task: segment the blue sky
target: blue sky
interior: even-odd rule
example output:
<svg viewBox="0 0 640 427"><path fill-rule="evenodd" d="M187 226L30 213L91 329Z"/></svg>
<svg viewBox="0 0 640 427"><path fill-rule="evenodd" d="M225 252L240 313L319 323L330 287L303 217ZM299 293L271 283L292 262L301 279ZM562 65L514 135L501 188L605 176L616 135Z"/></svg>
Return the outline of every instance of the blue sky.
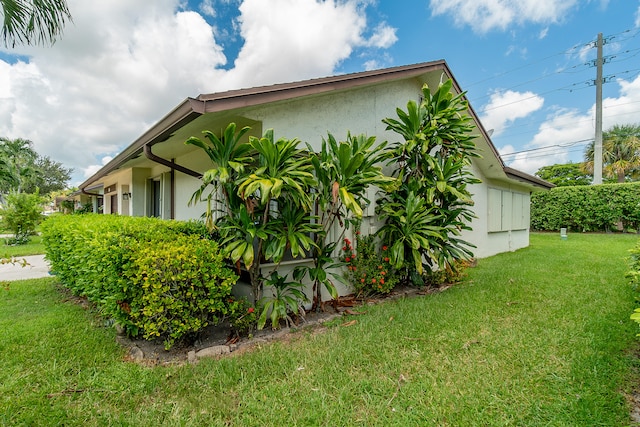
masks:
<svg viewBox="0 0 640 427"><path fill-rule="evenodd" d="M445 59L487 129L494 129L493 141L509 165L530 173L545 165L581 160L585 146L594 133L595 69L591 64L597 51L591 46L600 32L605 38L604 126L640 122L640 0L352 0L330 1L302 0L157 0L151 3L120 0L98 3L68 0L74 22L68 25L62 38L51 47L0 48L0 135L12 138L28 138L34 142L37 151L75 169L74 184L80 183L186 97L224 90Z"/></svg>

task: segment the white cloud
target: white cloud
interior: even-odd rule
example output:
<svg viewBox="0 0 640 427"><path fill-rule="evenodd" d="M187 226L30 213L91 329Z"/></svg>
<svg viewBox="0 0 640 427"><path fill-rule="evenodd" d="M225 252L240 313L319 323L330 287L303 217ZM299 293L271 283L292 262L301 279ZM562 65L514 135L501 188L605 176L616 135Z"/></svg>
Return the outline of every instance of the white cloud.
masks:
<svg viewBox="0 0 640 427"><path fill-rule="evenodd" d="M83 176L84 178L88 178L94 174L113 159L114 158L110 156L106 156L101 159L101 163L96 165L91 165L84 168L82 168ZM80 184L79 182L78 185Z"/></svg>
<svg viewBox="0 0 640 427"><path fill-rule="evenodd" d="M541 166L566 163L570 161L577 162L582 161L584 149L588 142L594 138L595 130L595 106L592 106L586 114L575 110L556 109L539 128L535 136L527 145L525 150L516 150L511 146L506 145L499 150L504 156L504 160L510 166L531 173L536 172ZM619 96L603 99L603 131L617 124L640 124L640 115L637 107L640 102L640 76L637 76L633 81L618 80L619 90ZM529 150L510 157L505 154Z"/></svg>
<svg viewBox="0 0 640 427"><path fill-rule="evenodd" d="M495 29L504 30L515 24L523 24L528 22L544 25L561 21L572 8L578 4L577 0L522 0L518 1L508 0L429 0L433 16L449 14L459 26L467 25L477 32L482 34Z"/></svg>
<svg viewBox="0 0 640 427"><path fill-rule="evenodd" d="M374 34L370 39L366 41L365 45L380 48L388 48L392 46L398 39L396 35L396 29L387 25L386 23L382 23L378 25Z"/></svg>
<svg viewBox="0 0 640 427"><path fill-rule="evenodd" d="M549 27L545 27L544 29L540 31L538 38L542 40L542 39L546 38L547 35L549 30Z"/></svg>
<svg viewBox="0 0 640 427"><path fill-rule="evenodd" d="M490 97L490 102L483 107L483 112L480 119L486 129L494 129L493 135L498 136L505 130L507 126L516 120L526 117L532 113L542 108L544 101L542 97L531 92L517 92L509 90L503 92L496 91Z"/></svg>
<svg viewBox="0 0 640 427"><path fill-rule="evenodd" d="M640 27L640 5L636 13L635 26L636 28Z"/></svg>
<svg viewBox="0 0 640 427"><path fill-rule="evenodd" d="M358 48L388 48L396 41L395 30L387 25L367 22L366 9L371 5L368 0L323 1L309 0L206 0L200 4L200 13L184 10L184 0L157 0L151 3L116 0L95 3L78 0L68 0L74 21L66 27L62 38L51 47L27 46L4 51L10 54L28 57L28 62L9 63L0 60L0 136L31 139L38 152L75 169L78 178L102 157L116 154L186 97L211 92L329 75ZM217 27L206 22L203 15L215 19L217 6L228 6L233 2L239 4L240 15L236 23L224 22L224 31L235 32L245 40L236 61L230 66L216 34Z"/></svg>

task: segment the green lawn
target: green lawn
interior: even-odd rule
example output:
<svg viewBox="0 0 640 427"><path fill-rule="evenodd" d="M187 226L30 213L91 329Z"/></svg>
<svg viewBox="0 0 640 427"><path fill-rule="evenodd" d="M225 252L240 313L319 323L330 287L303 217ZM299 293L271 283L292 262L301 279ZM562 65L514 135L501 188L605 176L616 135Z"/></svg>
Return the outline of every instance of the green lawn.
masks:
<svg viewBox="0 0 640 427"><path fill-rule="evenodd" d="M36 235L31 237L29 243L22 245L7 245L5 242L6 238L0 238L0 258L7 258L24 256L42 254L46 252L40 236Z"/></svg>
<svg viewBox="0 0 640 427"><path fill-rule="evenodd" d="M628 319L634 307L634 294L624 278L626 253L639 239L631 235L573 235L563 242L557 234L533 234L528 249L480 260L465 282L442 293L370 306L353 326L342 326L346 319L336 322L323 333L299 332L299 340L262 346L255 351L221 360L202 360L199 364L151 368L123 361L123 352L115 343L115 333L88 311L67 301L56 289L54 278L10 283L9 291L0 287L0 425L42 425L323 426L622 426L631 424L624 394L633 387L637 325Z"/></svg>

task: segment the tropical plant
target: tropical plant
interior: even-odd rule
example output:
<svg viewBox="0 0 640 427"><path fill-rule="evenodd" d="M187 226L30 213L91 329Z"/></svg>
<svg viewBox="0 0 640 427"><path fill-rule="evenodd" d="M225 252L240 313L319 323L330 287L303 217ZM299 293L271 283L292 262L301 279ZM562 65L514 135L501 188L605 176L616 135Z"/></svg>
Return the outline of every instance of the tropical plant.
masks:
<svg viewBox="0 0 640 427"><path fill-rule="evenodd" d="M293 322L290 313L297 315L304 315L304 307L300 304L309 300L302 290L305 285L297 281L287 281L287 276L281 276L277 271L273 271L268 279L264 283L272 289L272 296L265 296L260 302L262 309L258 322L258 329L263 329L269 317L272 329L279 329L281 320L284 320L289 327Z"/></svg>
<svg viewBox="0 0 640 427"><path fill-rule="evenodd" d="M247 126L237 131L236 123L230 123L226 128L221 137L208 130L202 131L206 138L204 141L197 137L191 137L184 143L201 148L211 160L213 167L204 173L201 186L191 197L189 205L199 201L207 201L207 209L205 213L206 223L211 232L214 227L214 213L211 206L213 199L220 193L222 194L224 205L238 207L240 203L235 190L235 181L244 171L245 166L253 160L250 154L251 146L242 141L243 136L251 129Z"/></svg>
<svg viewBox="0 0 640 427"><path fill-rule="evenodd" d="M319 224L309 213L312 202L310 190L316 182L312 173L313 167L308 153L298 148L300 142L296 139L275 139L273 130L267 130L261 138L249 136L248 141L241 140L250 128L237 131L235 124L229 124L222 138L205 131L209 144L192 137L186 142L202 148L214 163L214 167L205 173L201 187L192 196L191 202L204 200L208 202L207 214L209 226L220 234L222 251L239 270L242 266L248 272L253 292L254 303L262 300L262 292L265 280L262 269L265 263L274 263L273 272L287 255L295 258L307 256L314 244L312 235L321 231ZM213 222L210 206L215 197L224 206L217 220ZM275 309L280 310L292 305L276 303ZM269 309L275 308L270 302ZM203 197L207 190L209 195Z"/></svg>
<svg viewBox="0 0 640 427"><path fill-rule="evenodd" d="M640 172L640 125L615 125L603 133L602 157L603 165L603 173L608 177L614 179L619 183L637 179ZM589 173L593 173L594 165L594 150L595 142L591 142L587 147L585 154L585 158L584 169Z"/></svg>
<svg viewBox="0 0 640 427"><path fill-rule="evenodd" d="M394 154L389 163L395 167L395 174L402 183L399 188L378 200L377 210L385 223L380 231L384 244L390 247L392 264L398 268L406 267L406 279L418 280L425 264L430 268L455 268L456 260L472 257L472 245L459 237L462 230L470 230L470 223L474 215L470 208L472 201L468 186L479 182L468 169L473 157L478 157L473 140L471 118L467 115L468 105L463 93L455 96L452 92L453 82L449 80L440 85L432 94L430 88L425 84L422 89L422 98L420 102L411 101L407 102L407 111L397 108L398 119L383 119L388 128L402 136L403 140L393 146Z"/></svg>
<svg viewBox="0 0 640 427"><path fill-rule="evenodd" d="M38 155L34 149L31 141L21 138L11 139L0 137L0 156L4 161L5 174L10 178L4 180L3 185L0 190L6 192L12 191L22 192L24 186L27 180L34 177L37 173L35 166Z"/></svg>
<svg viewBox="0 0 640 427"><path fill-rule="evenodd" d="M355 221L359 221L363 214L363 206L371 202L366 198L367 189L371 186L391 190L396 180L383 174L381 163L391 155L386 148L386 142L376 145L375 137L363 135L352 136L349 132L345 141L338 142L332 134L328 134L327 140L323 139L321 150L312 157L312 162L318 183L314 194L318 209L322 231L316 235L312 267L300 267L299 275L304 269L313 282L313 309L320 305L322 286L326 289L333 298L337 298L337 291L327 272L342 266L341 262L336 262L333 256L336 247L343 237L346 229ZM330 230L340 227L339 237L334 242L327 242ZM340 279L340 275L334 273L333 277Z"/></svg>
<svg viewBox="0 0 640 427"><path fill-rule="evenodd" d="M71 15L65 0L0 0L1 14L3 18L3 24L1 32L4 46L14 46L18 44L40 44L53 43L61 33L66 22L71 20Z"/></svg>

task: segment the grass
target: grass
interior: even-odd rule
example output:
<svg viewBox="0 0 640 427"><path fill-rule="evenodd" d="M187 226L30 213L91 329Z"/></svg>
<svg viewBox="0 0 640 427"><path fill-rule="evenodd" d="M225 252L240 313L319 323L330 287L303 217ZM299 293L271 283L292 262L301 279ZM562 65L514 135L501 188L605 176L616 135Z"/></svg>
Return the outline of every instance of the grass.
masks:
<svg viewBox="0 0 640 427"><path fill-rule="evenodd" d="M7 258L25 256L43 254L46 252L40 235L31 236L29 243L22 245L8 245L5 243L6 239L0 237L0 258Z"/></svg>
<svg viewBox="0 0 640 427"><path fill-rule="evenodd" d="M0 291L0 425L97 425L388 426L427 425L450 426L618 426L631 424L625 394L633 388L637 326L628 319L634 307L634 294L624 277L626 251L638 243L635 235L572 235L564 242L555 234L532 234L530 248L481 260L464 283L441 293L366 307L367 314L356 318L357 323L344 327L348 319L340 319L322 333L300 332L296 340L262 346L251 352L220 360L202 360L198 365L145 367L123 361L124 353L115 343L115 331L106 327L94 314L64 299L52 278L11 283L9 289Z"/></svg>

